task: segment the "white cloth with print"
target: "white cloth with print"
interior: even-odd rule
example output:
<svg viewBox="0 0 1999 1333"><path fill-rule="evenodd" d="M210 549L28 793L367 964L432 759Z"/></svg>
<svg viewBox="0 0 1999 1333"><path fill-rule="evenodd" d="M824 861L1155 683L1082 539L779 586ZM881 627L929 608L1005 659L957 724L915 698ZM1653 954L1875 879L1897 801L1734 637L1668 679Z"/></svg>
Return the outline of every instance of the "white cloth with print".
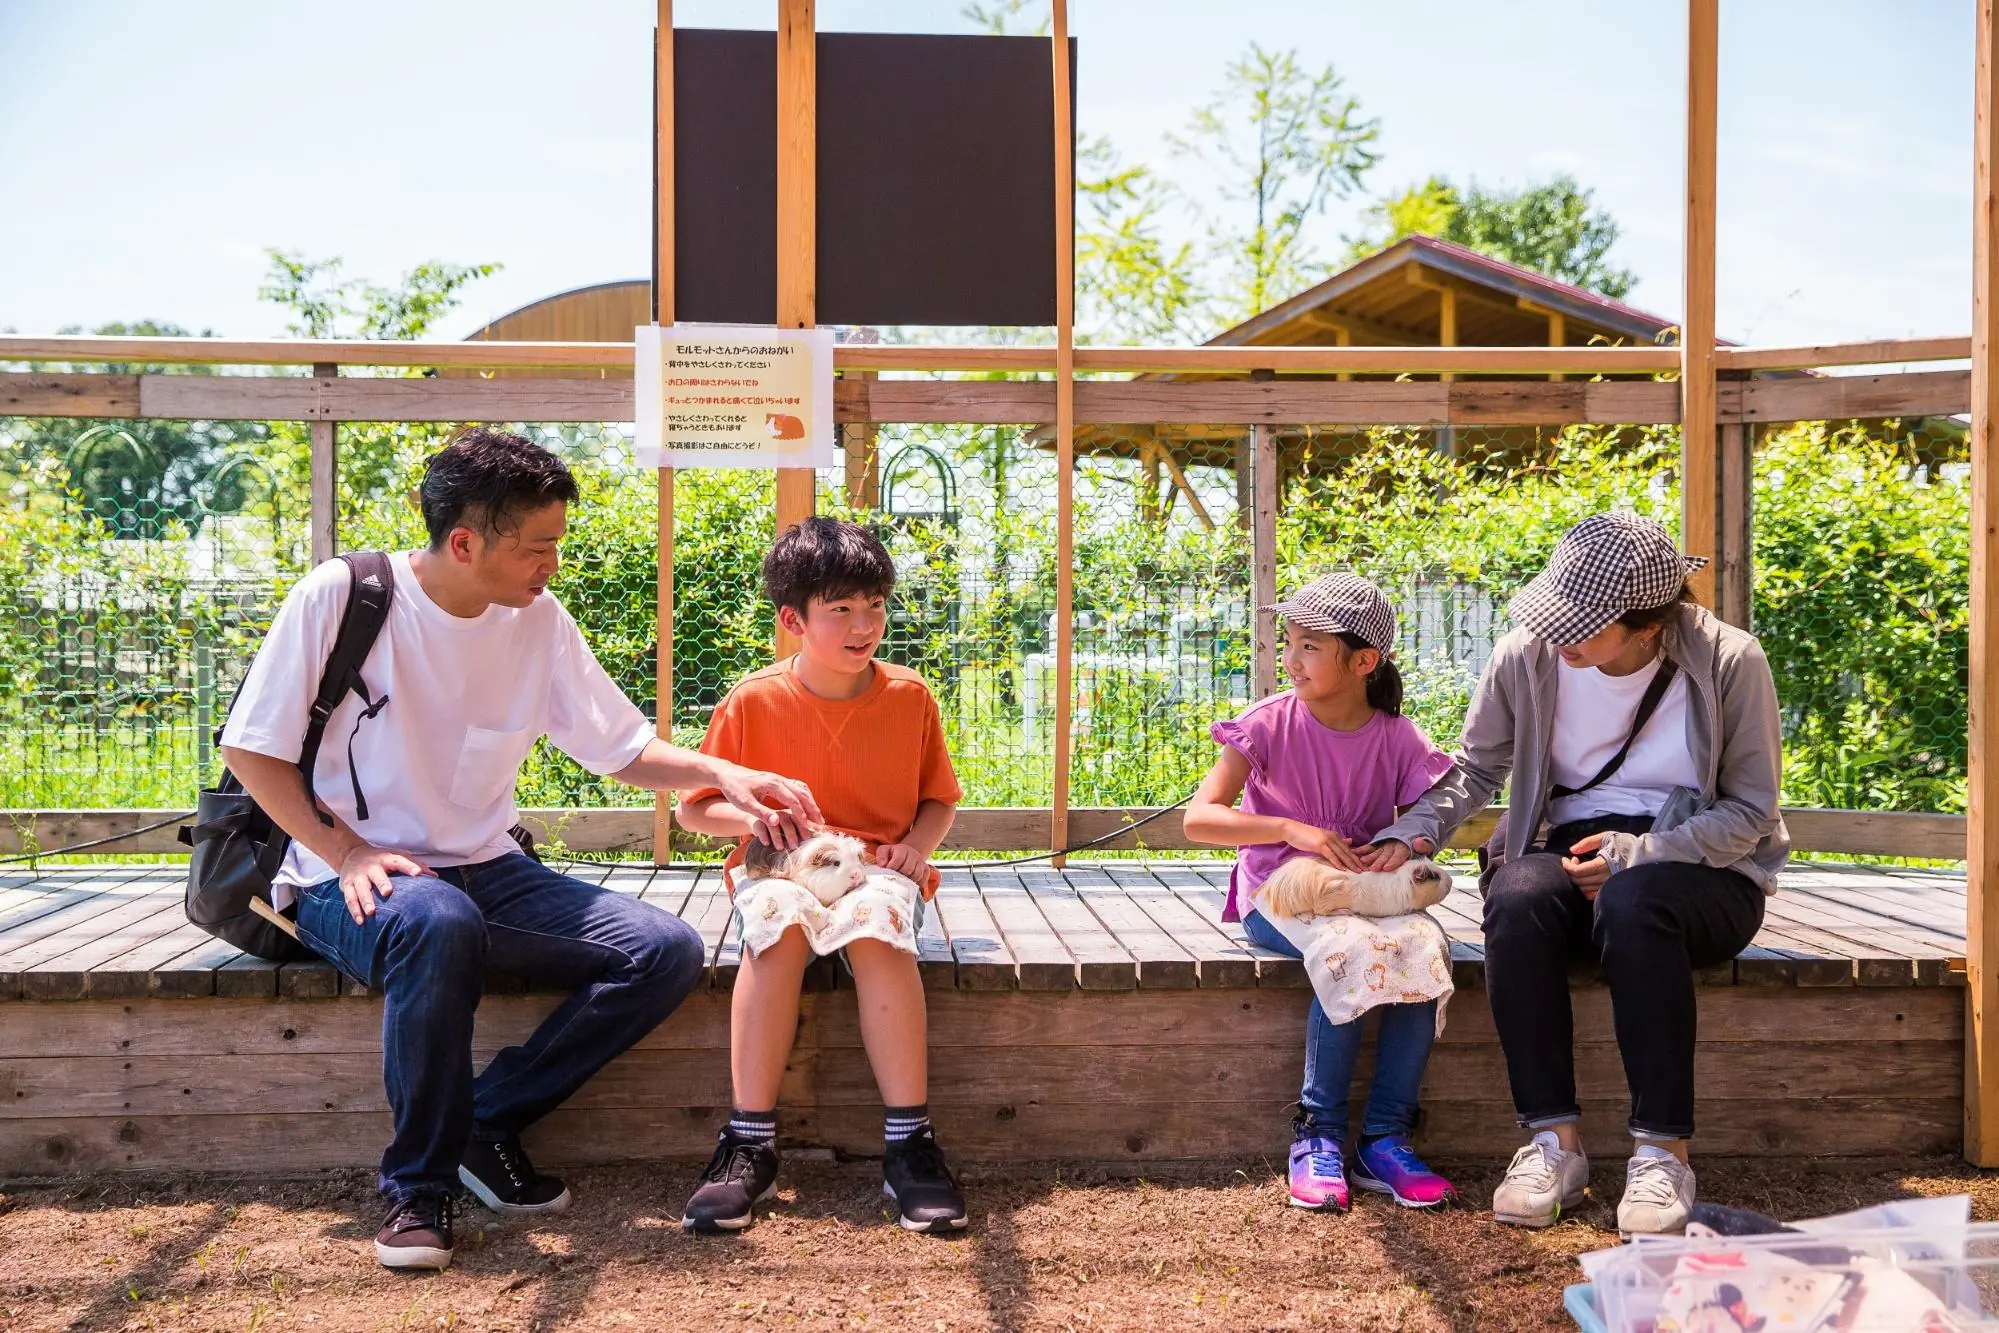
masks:
<svg viewBox="0 0 1999 1333"><path fill-rule="evenodd" d="M519 767L542 735L592 773L608 776L632 764L655 736L654 726L602 670L564 607L545 593L520 609L493 604L475 618L451 615L425 595L404 552L390 556L395 583L389 616L360 671L371 693L389 701L378 715L354 726L365 705L350 691L331 714L313 772L316 795L327 808L375 846L403 852L434 868L478 863L520 851L507 832L518 818L513 796ZM320 565L292 587L260 647L225 724L221 744L295 762L300 754L311 708L350 593L349 566L337 559ZM293 887L331 880L337 872L294 840L275 879L277 906L289 905ZM348 765L350 735L354 762L371 817L359 821Z"/></svg>
<svg viewBox="0 0 1999 1333"><path fill-rule="evenodd" d="M772 877L739 884L733 902L741 920L743 949L752 958L776 943L786 929L797 924L815 955L829 955L859 939L876 939L911 954L917 953L916 922L920 891L912 880L885 867L870 867L865 884L842 895L830 908L820 903L808 890L789 880Z"/></svg>
<svg viewBox="0 0 1999 1333"><path fill-rule="evenodd" d="M1688 677L1677 671L1653 714L1635 740L1618 771L1595 788L1549 802L1548 822L1557 825L1604 815L1655 816L1678 787L1699 788L1688 733ZM1557 666L1557 693L1550 751L1550 777L1554 784L1575 788L1595 777L1623 744L1642 698L1660 669L1664 657L1655 657L1651 664L1626 676L1609 676L1594 667Z"/></svg>
<svg viewBox="0 0 1999 1333"><path fill-rule="evenodd" d="M1379 1004L1436 1001L1436 1033L1444 1031L1447 1002L1454 992L1448 935L1426 911L1376 919L1344 913L1303 919L1272 914L1259 907L1266 920L1302 952L1307 975L1329 1022L1348 1024Z"/></svg>

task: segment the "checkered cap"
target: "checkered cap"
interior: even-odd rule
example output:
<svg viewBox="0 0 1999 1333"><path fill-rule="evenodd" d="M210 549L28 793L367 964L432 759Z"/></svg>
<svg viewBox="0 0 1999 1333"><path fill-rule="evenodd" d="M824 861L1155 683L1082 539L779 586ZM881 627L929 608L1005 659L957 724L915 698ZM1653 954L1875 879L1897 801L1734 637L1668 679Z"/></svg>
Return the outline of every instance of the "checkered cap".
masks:
<svg viewBox="0 0 1999 1333"><path fill-rule="evenodd" d="M1382 653L1391 652L1396 636L1396 617L1389 599L1369 581L1351 573L1337 572L1322 577L1279 602L1259 608L1307 630L1325 633L1352 633Z"/></svg>
<svg viewBox="0 0 1999 1333"><path fill-rule="evenodd" d="M1624 512L1610 512L1586 518L1562 537L1546 568L1516 594L1509 608L1514 622L1556 645L1572 645L1591 638L1628 611L1659 607L1676 599L1688 574L1709 564L1707 558L1682 555L1670 533L1655 520Z"/></svg>

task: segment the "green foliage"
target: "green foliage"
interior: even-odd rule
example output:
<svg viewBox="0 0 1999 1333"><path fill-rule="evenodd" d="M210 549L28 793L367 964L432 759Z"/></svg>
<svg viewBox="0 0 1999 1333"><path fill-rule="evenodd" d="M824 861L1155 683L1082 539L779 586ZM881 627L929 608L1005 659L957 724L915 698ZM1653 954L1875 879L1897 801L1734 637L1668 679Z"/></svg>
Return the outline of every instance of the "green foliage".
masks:
<svg viewBox="0 0 1999 1333"><path fill-rule="evenodd" d="M1089 331L1084 340L1138 345L1201 341L1211 330L1210 298L1201 288L1192 241L1170 244L1160 236L1161 221L1174 205L1176 192L1147 165L1126 165L1106 138L1087 139L1079 146L1077 179L1081 215L1077 231L1076 282L1080 324Z"/></svg>
<svg viewBox="0 0 1999 1333"><path fill-rule="evenodd" d="M1592 193L1566 174L1514 191L1482 189L1475 181L1464 191L1438 175L1374 205L1367 213L1375 228L1350 244L1349 259L1360 259L1412 234L1434 236L1536 270L1560 280L1619 300L1636 282L1636 273L1610 265L1607 255L1619 235L1618 223L1607 212L1592 205Z"/></svg>
<svg viewBox="0 0 1999 1333"><path fill-rule="evenodd" d="M1856 427L1809 423L1766 435L1753 479L1757 547L1754 622L1776 674L1787 723L1786 795L1793 803L1843 807L1961 811L1965 800L1971 518L1968 481L1940 478L1918 464L1907 442L1871 437Z"/></svg>
<svg viewBox="0 0 1999 1333"><path fill-rule="evenodd" d="M1345 92L1343 80L1331 65L1310 73L1300 66L1297 51L1271 51L1255 43L1225 69L1222 88L1211 102L1196 110L1185 133L1168 137L1176 152L1204 164L1219 176L1219 197L1249 211L1247 226L1234 218L1207 216L1210 249L1220 272L1220 298L1234 320L1248 317L1308 286L1324 273L1305 236L1306 224L1332 200L1353 194L1376 163L1380 121L1361 117L1358 99ZM1197 200L1190 202L1197 213L1207 213Z"/></svg>
<svg viewBox="0 0 1999 1333"><path fill-rule="evenodd" d="M271 249L266 279L257 295L294 313L287 332L306 338L418 339L460 300L459 293L468 283L500 271L501 264L458 265L432 261L419 264L393 286L379 286L362 279L342 279L340 257L312 261L298 254Z"/></svg>

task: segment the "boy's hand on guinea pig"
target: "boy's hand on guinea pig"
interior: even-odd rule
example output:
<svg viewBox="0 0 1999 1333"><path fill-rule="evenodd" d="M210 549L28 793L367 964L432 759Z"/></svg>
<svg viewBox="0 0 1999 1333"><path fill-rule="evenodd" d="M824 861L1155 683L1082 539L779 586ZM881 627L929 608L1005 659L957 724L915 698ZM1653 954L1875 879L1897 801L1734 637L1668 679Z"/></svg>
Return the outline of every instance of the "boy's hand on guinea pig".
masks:
<svg viewBox="0 0 1999 1333"><path fill-rule="evenodd" d="M1399 839L1389 839L1378 842L1364 855L1365 868L1372 871L1391 872L1398 869L1414 855L1429 856L1433 849L1428 840L1419 838L1414 846Z"/></svg>
<svg viewBox="0 0 1999 1333"><path fill-rule="evenodd" d="M877 864L903 875L920 885L927 878L930 868L927 853L912 845L905 843L890 843L879 846L876 856Z"/></svg>
<svg viewBox="0 0 1999 1333"><path fill-rule="evenodd" d="M1317 856L1338 868L1355 871L1366 868L1362 856L1338 833L1293 820L1285 824L1285 842L1295 848Z"/></svg>

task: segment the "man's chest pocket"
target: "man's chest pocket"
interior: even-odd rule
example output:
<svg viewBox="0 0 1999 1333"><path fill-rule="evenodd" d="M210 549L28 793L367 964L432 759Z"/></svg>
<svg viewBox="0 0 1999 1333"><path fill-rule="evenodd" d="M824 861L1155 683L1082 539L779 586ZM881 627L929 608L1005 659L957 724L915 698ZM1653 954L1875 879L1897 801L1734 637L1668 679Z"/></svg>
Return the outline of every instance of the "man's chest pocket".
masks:
<svg viewBox="0 0 1999 1333"><path fill-rule="evenodd" d="M449 792L452 803L480 810L501 800L511 793L517 778L518 769L534 739L526 729L506 730L467 728Z"/></svg>

